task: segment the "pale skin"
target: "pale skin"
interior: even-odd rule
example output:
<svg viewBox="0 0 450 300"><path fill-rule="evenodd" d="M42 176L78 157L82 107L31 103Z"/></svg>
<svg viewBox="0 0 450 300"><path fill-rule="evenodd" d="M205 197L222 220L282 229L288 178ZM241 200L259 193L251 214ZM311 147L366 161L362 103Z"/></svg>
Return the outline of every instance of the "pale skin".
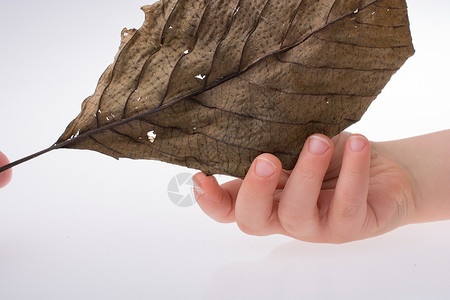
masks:
<svg viewBox="0 0 450 300"><path fill-rule="evenodd" d="M342 133L331 140L324 135L313 135L306 142L295 168L291 171L283 170L279 159L270 154L263 154L255 159L244 180L238 179L226 183L220 186L214 177L199 173L194 176L195 192L199 206L214 220L225 223L236 222L240 229L248 234L257 235L283 234L304 241L323 243L341 243L373 237L407 224L450 219L450 130L435 133L402 140L387 142L370 142L362 135ZM0 173L0 188L6 186L11 179L12 174L11 170ZM6 156L0 151L0 166L5 165L9 162Z"/></svg>
<svg viewBox="0 0 450 300"><path fill-rule="evenodd" d="M402 140L387 142L370 142L362 135L343 133L331 140L324 135L313 135L307 140L296 165L292 171L283 170L279 159L270 154L263 154L255 159L244 180L238 179L226 183L220 186L214 177L199 173L194 176L196 198L201 209L214 220L225 223L236 222L240 229L247 234L261 236L275 234L280 234L304 241L322 243L343 243L377 236L407 224L450 219L450 130L435 133Z"/></svg>

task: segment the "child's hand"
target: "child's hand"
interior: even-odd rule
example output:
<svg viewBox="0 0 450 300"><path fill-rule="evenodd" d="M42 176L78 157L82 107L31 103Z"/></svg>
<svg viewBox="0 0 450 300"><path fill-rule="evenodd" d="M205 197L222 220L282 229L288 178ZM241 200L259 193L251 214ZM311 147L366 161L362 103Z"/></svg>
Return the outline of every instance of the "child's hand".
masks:
<svg viewBox="0 0 450 300"><path fill-rule="evenodd" d="M10 169L0 173L0 188L1 188L7 185L11 179L12 175L12 170ZM9 161L7 157L1 152L0 153L0 166L3 166L9 163Z"/></svg>
<svg viewBox="0 0 450 300"><path fill-rule="evenodd" d="M240 229L248 234L255 235L284 234L298 239L312 242L341 243L379 235L409 222L410 215L414 214L415 204L411 181L406 170L394 161L388 158L378 151L376 143L371 144L364 136L343 133L331 140L322 135L314 135L308 139L296 165L292 171L283 171L280 162L274 155L264 154L255 159L244 180L237 179L219 186L214 177L206 177L202 172L194 176L197 201L206 214L218 222L236 222Z"/></svg>

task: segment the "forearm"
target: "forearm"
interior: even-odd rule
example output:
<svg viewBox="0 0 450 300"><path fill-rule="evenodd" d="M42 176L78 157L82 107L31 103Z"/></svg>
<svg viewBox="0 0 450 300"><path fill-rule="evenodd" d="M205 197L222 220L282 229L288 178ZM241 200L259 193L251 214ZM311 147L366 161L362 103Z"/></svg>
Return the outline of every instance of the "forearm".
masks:
<svg viewBox="0 0 450 300"><path fill-rule="evenodd" d="M444 131L392 142L379 143L384 152L398 162L404 169L407 174L410 178L413 193L414 211L409 218L410 223L424 222L450 219L450 130Z"/></svg>

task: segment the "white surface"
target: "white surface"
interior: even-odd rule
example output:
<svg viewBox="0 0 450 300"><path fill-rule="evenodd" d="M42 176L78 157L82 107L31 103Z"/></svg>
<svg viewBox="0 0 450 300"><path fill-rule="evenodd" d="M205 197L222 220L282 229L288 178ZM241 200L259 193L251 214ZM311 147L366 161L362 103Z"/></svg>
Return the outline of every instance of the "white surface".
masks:
<svg viewBox="0 0 450 300"><path fill-rule="evenodd" d="M168 181L178 173L193 170L151 161L114 160L93 151L58 150L16 168L12 183L0 192L0 299L341 299L448 299L450 295L448 280L450 273L450 221L408 226L377 238L338 246L309 244L279 236L251 237L240 232L235 225L218 224L207 218L198 207L180 208L170 202L166 192ZM13 160L50 146L78 112L83 99L92 94L98 79L117 51L121 29L125 27L140 27L144 14L137 8L149 2L134 0L122 1L90 0L0 1L0 149ZM409 4L412 31L417 52L395 76L361 121L349 130L363 133L373 140L389 140L450 128L448 91L450 8L449 1L411 0Z"/></svg>

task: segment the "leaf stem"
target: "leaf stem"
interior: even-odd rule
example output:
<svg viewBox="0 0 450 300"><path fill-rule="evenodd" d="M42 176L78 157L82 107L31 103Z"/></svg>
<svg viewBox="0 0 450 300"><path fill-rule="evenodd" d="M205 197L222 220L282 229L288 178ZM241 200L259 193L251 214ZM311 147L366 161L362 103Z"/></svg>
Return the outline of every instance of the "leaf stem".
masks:
<svg viewBox="0 0 450 300"><path fill-rule="evenodd" d="M48 148L30 155L23 158L10 163L6 165L0 167L0 173L5 171L18 165L35 158L40 156L53 150L61 148L71 143L73 141L69 140L68 140L63 142L55 144Z"/></svg>

